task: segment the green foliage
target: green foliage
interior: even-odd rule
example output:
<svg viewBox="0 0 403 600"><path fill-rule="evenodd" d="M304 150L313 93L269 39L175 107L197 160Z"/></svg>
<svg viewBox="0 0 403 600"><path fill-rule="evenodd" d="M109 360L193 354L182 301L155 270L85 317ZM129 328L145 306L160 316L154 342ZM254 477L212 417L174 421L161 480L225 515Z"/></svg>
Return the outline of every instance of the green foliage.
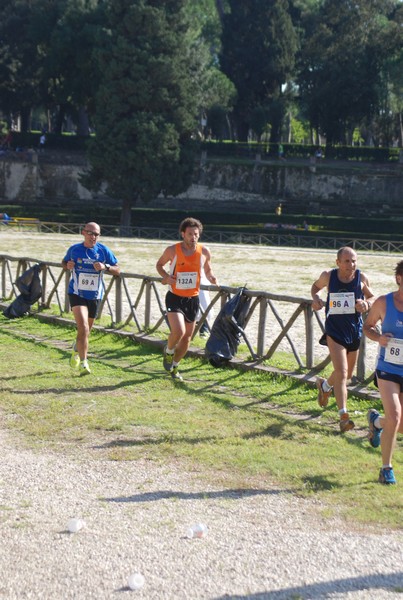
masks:
<svg viewBox="0 0 403 600"><path fill-rule="evenodd" d="M183 149L188 146L196 124L197 105L191 78L187 40L188 26L185 10L186 1L158 2L119 0L110 4L108 14L109 31L105 32L103 47L98 49L97 56L103 76L96 99L97 111L95 120L96 136L90 145L89 157L91 164L91 172L83 181L92 188L106 182L110 196L122 199L127 209L141 197L145 201L152 199L162 191L177 193L187 188L190 182L192 155ZM125 211L123 224L129 225L129 210Z"/></svg>
<svg viewBox="0 0 403 600"><path fill-rule="evenodd" d="M374 117L381 107L382 73L385 61L401 47L402 34L396 30L391 9L397 3L393 0L386 2L382 0L359 0L353 4L348 0L325 0L316 13L310 13L304 22L305 28L305 38L301 51L298 82L303 104L312 127L327 136L327 146L346 142L346 133L357 125Z"/></svg>
<svg viewBox="0 0 403 600"><path fill-rule="evenodd" d="M295 144L309 144L310 134L309 130L306 123L299 120L297 118L291 117L291 132L292 142Z"/></svg>
<svg viewBox="0 0 403 600"><path fill-rule="evenodd" d="M279 111L277 106L274 111L272 105L285 102L282 96L282 86L293 72L297 47L297 36L290 17L288 0L278 0L269 3L263 1L248 3L229 0L230 10L223 18L222 48L220 62L223 70L233 82L237 90L238 97L235 109L235 115L237 119L238 139L245 141L251 120L252 111L259 105L269 108L274 143L278 140L284 107Z"/></svg>

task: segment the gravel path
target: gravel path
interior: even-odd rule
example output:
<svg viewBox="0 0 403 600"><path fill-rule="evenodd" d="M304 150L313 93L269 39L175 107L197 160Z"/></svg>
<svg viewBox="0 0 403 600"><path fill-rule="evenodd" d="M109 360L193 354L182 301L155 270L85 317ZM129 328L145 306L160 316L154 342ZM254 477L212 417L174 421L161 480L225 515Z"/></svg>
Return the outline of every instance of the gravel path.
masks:
<svg viewBox="0 0 403 600"><path fill-rule="evenodd" d="M262 481L259 489L230 490L220 485L206 486L198 473L187 473L180 469L147 461L129 462L114 462L103 459L102 447L82 446L73 451L29 450L14 433L0 430L0 599L99 600L117 598L180 599L218 599L225 598L282 599L322 598L383 599L403 598L403 532L350 531L343 522L322 518L320 503L295 497L289 492ZM188 539L185 532L194 522L204 522L209 529L205 539ZM145 577L144 588L133 592L127 585L129 575L140 571ZM86 527L74 535L67 532L67 523L72 516L85 519Z"/></svg>

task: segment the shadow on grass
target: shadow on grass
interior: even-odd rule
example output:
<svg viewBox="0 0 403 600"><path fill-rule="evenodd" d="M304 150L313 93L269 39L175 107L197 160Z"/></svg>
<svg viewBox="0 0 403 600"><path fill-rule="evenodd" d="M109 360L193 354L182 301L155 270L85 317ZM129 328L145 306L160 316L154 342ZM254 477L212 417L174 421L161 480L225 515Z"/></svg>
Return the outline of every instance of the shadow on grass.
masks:
<svg viewBox="0 0 403 600"><path fill-rule="evenodd" d="M332 490L336 488L340 489L346 487L340 483L337 483L328 479L329 478L319 475L315 476L306 476L301 479L302 483L304 487L316 492L321 491L328 491Z"/></svg>

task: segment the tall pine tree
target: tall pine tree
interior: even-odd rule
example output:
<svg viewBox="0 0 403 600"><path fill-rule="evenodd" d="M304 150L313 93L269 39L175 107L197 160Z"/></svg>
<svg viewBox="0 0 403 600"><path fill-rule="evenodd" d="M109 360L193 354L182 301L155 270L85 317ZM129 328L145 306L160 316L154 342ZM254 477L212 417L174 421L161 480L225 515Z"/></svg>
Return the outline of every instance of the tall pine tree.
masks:
<svg viewBox="0 0 403 600"><path fill-rule="evenodd" d="M233 82L237 90L238 98L234 113L239 140L246 140L254 111L258 106L267 111L269 121L272 128L271 139L276 143L279 139L282 119L284 111L284 99L282 93L282 85L286 83L293 71L298 42L298 37L292 22L288 0L250 0L243 2L236 0L229 0L229 12L221 12L223 29L220 61L223 71Z"/></svg>
<svg viewBox="0 0 403 600"><path fill-rule="evenodd" d="M192 154L188 149L196 123L197 99L191 84L191 64L189 60L188 27L185 8L188 0L110 0L107 17L108 25L98 56L102 77L96 100L95 136L89 150L91 169L84 182L94 188L105 182L110 196L122 201L121 227L126 228L131 224L131 208L139 199L146 201L155 198L159 193L176 194L187 188L190 183L193 166Z"/></svg>

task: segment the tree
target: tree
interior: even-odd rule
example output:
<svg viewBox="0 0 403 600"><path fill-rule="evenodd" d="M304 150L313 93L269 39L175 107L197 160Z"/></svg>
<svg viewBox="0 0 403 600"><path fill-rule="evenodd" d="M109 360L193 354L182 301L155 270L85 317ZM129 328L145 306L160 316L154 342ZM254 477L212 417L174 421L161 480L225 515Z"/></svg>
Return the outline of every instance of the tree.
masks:
<svg viewBox="0 0 403 600"><path fill-rule="evenodd" d="M63 2L63 10L53 23L46 22L42 14L42 25L38 23L36 31L43 31L39 42L43 58L43 84L46 88L43 93L47 105L56 115L54 129L55 133L61 133L64 119L67 114L71 116L78 125L78 134L89 135L89 125L87 115L92 113L94 108L92 99L95 95L98 86L99 76L96 63L93 59L92 50L96 43L99 33L99 29L103 24L104 15L97 0L68 0Z"/></svg>
<svg viewBox="0 0 403 600"><path fill-rule="evenodd" d="M155 198L159 193L176 194L187 188L190 183L193 169L193 157L189 149L196 124L197 100L192 84L188 38L189 26L185 11L188 0L110 0L107 14L108 26L97 54L102 80L96 97L95 136L89 148L90 171L83 179L84 183L94 189L106 182L109 195L122 201L121 225L125 228L131 224L131 208L140 198L145 201Z"/></svg>
<svg viewBox="0 0 403 600"><path fill-rule="evenodd" d="M12 115L19 115L21 123L21 129L25 131L29 130L29 119L32 106L37 102L40 96L40 58L38 54L34 30L32 26L38 6L27 0L2 0L0 13L0 106L4 112L8 114L10 120Z"/></svg>
<svg viewBox="0 0 403 600"><path fill-rule="evenodd" d="M280 138L281 125L285 110L285 101L282 88L293 72L298 42L298 37L292 22L288 0L274 0L270 2L263 0L251 0L247 2L240 2L236 0L228 0L229 12L225 12L223 4L219 2L219 8L222 18L223 29L220 62L222 70L234 82L238 96L234 111L238 139L246 140L250 126L252 113L257 105L267 111L272 133L272 141L277 142Z"/></svg>
<svg viewBox="0 0 403 600"><path fill-rule="evenodd" d="M376 115L380 105L382 85L382 69L388 55L396 51L397 44L401 46L401 36L393 35L391 17L397 0L357 0L353 3L348 0L325 0L317 12L311 12L306 23L306 34L300 58L299 90L306 113L313 127L325 135L329 156L332 144L349 142L347 134L364 121L368 122Z"/></svg>
<svg viewBox="0 0 403 600"><path fill-rule="evenodd" d="M19 114L21 118L21 131L30 129L30 115L32 108L43 107L52 111L56 116L55 131L61 132L63 120L67 112L79 115L81 106L90 107L90 100L94 95L99 77L91 61L92 50L101 13L98 9L99 0L55 0L51 2L47 0L3 0L0 10L0 105L5 112Z"/></svg>

